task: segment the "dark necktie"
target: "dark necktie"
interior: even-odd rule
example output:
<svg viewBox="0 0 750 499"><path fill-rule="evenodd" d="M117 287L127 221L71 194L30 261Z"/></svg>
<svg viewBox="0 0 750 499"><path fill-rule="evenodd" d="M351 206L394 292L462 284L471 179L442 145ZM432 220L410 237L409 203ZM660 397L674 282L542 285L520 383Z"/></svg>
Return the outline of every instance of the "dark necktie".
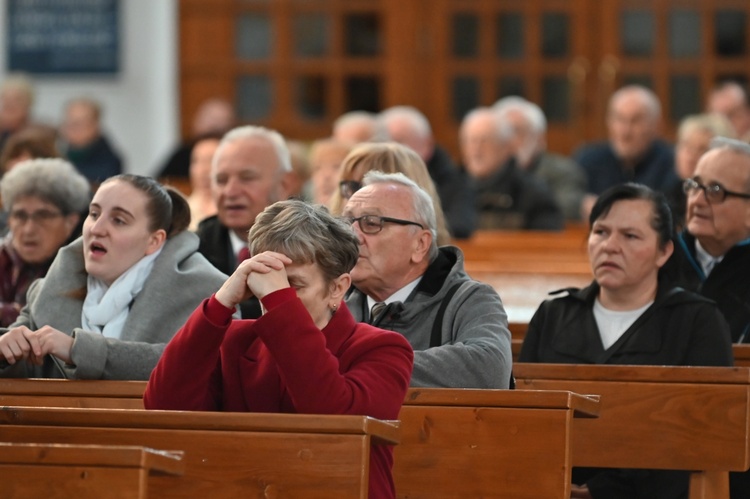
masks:
<svg viewBox="0 0 750 499"><path fill-rule="evenodd" d="M251 257L250 256L249 248L245 246L241 248L237 255L237 265L239 266L240 263L245 260Z"/></svg>
<svg viewBox="0 0 750 499"><path fill-rule="evenodd" d="M373 305L373 306L370 312L370 324L374 323L378 316L382 313L386 306L386 303L382 302L378 302Z"/></svg>

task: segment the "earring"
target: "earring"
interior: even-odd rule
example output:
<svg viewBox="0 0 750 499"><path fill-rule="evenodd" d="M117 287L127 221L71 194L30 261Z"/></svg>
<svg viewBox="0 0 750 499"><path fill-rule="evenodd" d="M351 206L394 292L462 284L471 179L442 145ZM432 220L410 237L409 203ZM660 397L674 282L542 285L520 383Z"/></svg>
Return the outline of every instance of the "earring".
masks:
<svg viewBox="0 0 750 499"><path fill-rule="evenodd" d="M337 310L338 305L336 304L334 304L334 305L330 307L332 312L335 313Z"/></svg>

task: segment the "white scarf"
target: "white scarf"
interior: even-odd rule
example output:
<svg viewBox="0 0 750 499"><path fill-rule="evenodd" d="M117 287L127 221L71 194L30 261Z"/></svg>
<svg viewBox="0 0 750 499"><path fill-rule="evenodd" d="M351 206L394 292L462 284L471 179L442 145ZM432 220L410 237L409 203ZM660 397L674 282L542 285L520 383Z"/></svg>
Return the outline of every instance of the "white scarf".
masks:
<svg viewBox="0 0 750 499"><path fill-rule="evenodd" d="M160 254L162 247L155 252L142 258L116 279L109 287L99 279L89 275L87 281L87 294L83 304L81 321L83 330L99 332L106 337L119 339L128 316L130 305L135 297L141 290L153 267L155 259Z"/></svg>

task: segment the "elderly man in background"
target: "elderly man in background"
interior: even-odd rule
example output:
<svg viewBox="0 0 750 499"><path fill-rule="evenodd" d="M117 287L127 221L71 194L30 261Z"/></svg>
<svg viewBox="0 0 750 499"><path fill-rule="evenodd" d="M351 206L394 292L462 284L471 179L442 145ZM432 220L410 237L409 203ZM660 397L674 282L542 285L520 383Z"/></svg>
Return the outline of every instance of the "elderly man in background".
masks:
<svg viewBox="0 0 750 499"><path fill-rule="evenodd" d="M553 194L543 182L517 166L512 154L512 146L513 132L509 123L501 121L496 111L491 108L477 108L468 113L462 123L460 131L460 143L466 171L470 176L474 190L476 211L479 229L502 229L561 230L564 224L564 217L554 198Z"/></svg>
<svg viewBox="0 0 750 499"><path fill-rule="evenodd" d="M733 126L736 136L743 141L750 142L750 104L747 90L740 83L733 81L726 81L719 84L710 92L706 108L706 112L719 114L725 116Z"/></svg>
<svg viewBox="0 0 750 499"><path fill-rule="evenodd" d="M683 183L687 198L687 215L685 229L678 237L674 254L665 267L665 276L685 288L696 291L716 302L730 325L733 342L750 342L750 145L737 140L718 138L712 142L713 148L701 157L693 175Z"/></svg>
<svg viewBox="0 0 750 499"><path fill-rule="evenodd" d="M333 123L332 136L333 140L349 143L350 145L382 139L382 135L379 131L377 117L372 113L365 111L350 111L338 117Z"/></svg>
<svg viewBox="0 0 750 499"><path fill-rule="evenodd" d="M370 171L364 177L364 187L351 196L342 214L351 221L360 242L360 258L351 273L353 285L345 300L356 320L369 322L379 327L403 333L415 351L414 368L410 385L428 387L509 388L512 361L507 316L498 295L490 286L470 279L464 271L462 251L452 246L437 247L436 241L436 219L431 197L412 181L400 173L392 174Z"/></svg>
<svg viewBox="0 0 750 499"><path fill-rule="evenodd" d="M608 140L584 146L575 153L573 158L582 166L587 175L589 195L582 202L582 218L588 220L588 214L597 196L610 187L627 182L638 182L666 194L679 182L674 171L674 152L672 146L659 138L661 121L661 105L656 95L649 89L635 84L619 88L610 98L607 117Z"/></svg>
<svg viewBox="0 0 750 499"><path fill-rule="evenodd" d="M292 170L290 155L283 137L277 132L258 126L244 126L233 129L223 137L213 157L211 176L211 187L218 214L201 221L196 232L201 240L199 250L217 269L231 276L239 263L248 256L248 233L259 213L274 202L288 198L287 175ZM260 316L260 306L257 299L253 298L241 303L242 318L256 318Z"/></svg>
<svg viewBox="0 0 750 499"><path fill-rule="evenodd" d="M552 192L567 220L579 220L581 202L586 192L587 182L585 174L581 167L569 158L546 150L546 136L547 122L543 112L539 106L520 97L514 96L504 98L496 102L493 107L499 114L501 121L509 124L513 132L511 147L517 166L545 182Z"/></svg>
<svg viewBox="0 0 750 499"><path fill-rule="evenodd" d="M380 125L389 139L406 146L415 151L425 163L439 196L442 208L445 213L451 235L458 238L470 237L474 227L471 221L471 194L466 179L445 150L436 144L429 121L419 110L410 106L394 106L381 112L378 118Z"/></svg>

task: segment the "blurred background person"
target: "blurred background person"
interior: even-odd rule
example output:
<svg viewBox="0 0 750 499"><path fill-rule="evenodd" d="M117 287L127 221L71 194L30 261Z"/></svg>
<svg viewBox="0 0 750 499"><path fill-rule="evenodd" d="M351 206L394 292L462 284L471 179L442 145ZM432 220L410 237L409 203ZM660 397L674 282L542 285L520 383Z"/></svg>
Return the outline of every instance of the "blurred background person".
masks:
<svg viewBox="0 0 750 499"><path fill-rule="evenodd" d="M509 124L512 130L511 151L518 167L544 182L554 195L567 220L580 220L580 206L587 189L587 181L583 169L570 158L546 151L546 137L547 123L545 115L539 106L520 97L512 96L501 99L492 106L498 113L501 121Z"/></svg>
<svg viewBox="0 0 750 499"><path fill-rule="evenodd" d="M376 115L372 113L364 111L350 111L339 116L334 122L332 128L332 138L336 140L348 143L352 145L375 140L382 140L382 133L379 132L379 126Z"/></svg>
<svg viewBox="0 0 750 499"><path fill-rule="evenodd" d="M301 141L287 139L286 142L291 158L291 171L286 174L286 182L288 190L288 197L308 201L311 199L311 187L310 183L311 175L311 169L309 159L308 145Z"/></svg>
<svg viewBox="0 0 750 499"><path fill-rule="evenodd" d="M195 231L202 220L216 214L217 210L211 189L211 171L213 158L221 140L222 134L208 134L196 140L191 152L190 173L190 194L187 199L191 214L190 230Z"/></svg>
<svg viewBox="0 0 750 499"><path fill-rule="evenodd" d="M107 178L117 175L123 171L123 161L103 132L101 124L102 114L102 109L99 103L93 99L83 98L77 98L68 102L65 109L63 122L60 132L65 157L87 178L92 185L97 185Z"/></svg>
<svg viewBox="0 0 750 499"><path fill-rule="evenodd" d="M564 226L564 217L554 198L553 194L545 184L517 166L513 159L511 142L513 137L513 133L509 123L502 122L497 112L493 108L481 107L471 111L464 117L460 129L460 145L466 171L470 178L475 200L472 207L476 210L477 229L535 230L561 230Z"/></svg>
<svg viewBox="0 0 750 499"><path fill-rule="evenodd" d="M60 248L80 235L80 224L90 201L90 187L88 181L69 163L61 159L32 159L20 163L3 177L0 192L4 208L8 214L9 232L0 244L0 320L0 326L7 327L15 321L26 301L27 290L33 281L45 275Z"/></svg>
<svg viewBox="0 0 750 499"><path fill-rule="evenodd" d="M350 143L331 138L315 140L310 148L309 157L311 169L311 181L312 187L311 198L314 203L329 206L333 196L338 189L338 183L341 171L341 167L344 160L353 147Z"/></svg>
<svg viewBox="0 0 750 499"><path fill-rule="evenodd" d="M432 180L451 234L458 238L465 238L470 236L474 229L470 213L472 199L467 186L468 181L446 151L435 142L430 124L425 115L416 108L409 106L395 106L384 110L377 116L380 126L389 139L406 146L415 151L423 161Z"/></svg>
<svg viewBox="0 0 750 499"><path fill-rule="evenodd" d="M710 92L706 108L707 113L717 113L726 117L732 125L734 129L736 137L750 143L750 101L746 87L735 81L725 81L720 83Z"/></svg>
<svg viewBox="0 0 750 499"><path fill-rule="evenodd" d="M23 129L11 135L6 142L0 151L0 174L4 175L17 164L28 159L43 158L54 158L61 157L56 145L56 136L51 130L43 127L38 127L32 126Z"/></svg>
<svg viewBox="0 0 750 499"><path fill-rule="evenodd" d="M5 78L0 86L0 150L11 134L17 132L31 124L31 115L34 98L34 91L32 82L29 78L21 74L12 74Z"/></svg>
<svg viewBox="0 0 750 499"><path fill-rule="evenodd" d="M683 228L685 221L687 198L684 192L682 181L693 177L699 160L710 148L710 142L716 136L731 138L735 138L735 133L731 124L722 114L713 114L689 115L680 122L677 132L677 140L675 148L675 171L681 182L675 185L673 189L668 193L668 199L673 214L674 224L677 231Z"/></svg>
<svg viewBox="0 0 750 499"><path fill-rule="evenodd" d="M339 188L332 198L331 205L331 210L334 215L340 215L351 196L362 187L362 180L367 172L374 170L386 173L402 173L416 183L429 194L434 203L437 220L437 242L438 246L450 244L450 235L434 184L423 161L415 151L403 145L393 142L380 142L378 143L365 143L354 147L344 160L341 170Z"/></svg>
<svg viewBox="0 0 750 499"><path fill-rule="evenodd" d="M157 178L168 178L185 179L189 177L189 172L192 149L197 139L203 136L217 134L223 135L235 126L236 117L233 105L226 99L214 97L202 102L196 111L192 122L191 135L180 143L169 155L163 164L157 168Z"/></svg>
<svg viewBox="0 0 750 499"><path fill-rule="evenodd" d="M679 182L674 171L674 147L661 138L661 104L655 93L648 88L638 85L629 85L621 88L612 94L609 101L606 121L608 140L585 145L574 153L573 158L586 172L588 184L588 193L582 204L582 218L587 219L590 210L598 195L612 186L628 182L637 182L666 194L670 192Z"/></svg>

